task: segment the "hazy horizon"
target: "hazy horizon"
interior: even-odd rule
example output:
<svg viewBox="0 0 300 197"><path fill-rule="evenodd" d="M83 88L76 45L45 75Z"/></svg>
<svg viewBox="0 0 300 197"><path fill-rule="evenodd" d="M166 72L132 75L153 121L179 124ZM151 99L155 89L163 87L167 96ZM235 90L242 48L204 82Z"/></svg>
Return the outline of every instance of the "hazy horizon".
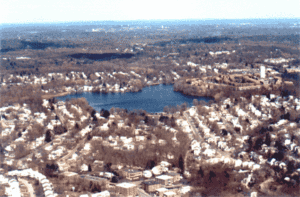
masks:
<svg viewBox="0 0 300 197"><path fill-rule="evenodd" d="M229 20L236 21L255 20L257 21L262 20L300 20L300 17L286 18L280 17L278 18L216 18L196 19L144 19L124 20L95 20L69 21L54 21L38 22L34 22L14 23L0 23L0 26L13 25L22 25L41 24L62 24L71 23L69 24L75 23L73 24L82 23L111 23L115 22L116 23L121 22L119 23L126 22L178 22L201 21L231 21Z"/></svg>
<svg viewBox="0 0 300 197"><path fill-rule="evenodd" d="M258 0L226 0L228 1L218 0L207 1L201 0L187 0L183 2L178 0L167 0L163 1L159 0L154 0L150 2L143 2L136 0L130 0L126 1L116 0L107 1L101 0L90 0L86 1L78 0L66 0L62 1L58 0L47 1L27 0L29 1L13 0L11 1L2 1L2 11L0 15L0 24L5 24L52 23L76 22L91 21L125 21L148 20L207 20L230 19L259 19L300 18L300 11L299 13L300 2L296 0L288 0L284 1L276 0L266 0L262 1Z"/></svg>

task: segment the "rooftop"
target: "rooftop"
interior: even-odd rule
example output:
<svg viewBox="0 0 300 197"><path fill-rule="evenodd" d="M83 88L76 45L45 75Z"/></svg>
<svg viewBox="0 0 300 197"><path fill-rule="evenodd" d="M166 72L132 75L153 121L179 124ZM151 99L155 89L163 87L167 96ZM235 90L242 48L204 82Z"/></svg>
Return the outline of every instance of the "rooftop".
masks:
<svg viewBox="0 0 300 197"><path fill-rule="evenodd" d="M140 171L135 169L131 169L125 168L124 171L126 172L131 173L142 172Z"/></svg>
<svg viewBox="0 0 300 197"><path fill-rule="evenodd" d="M179 173L175 172L171 172L173 171L169 172L166 174L171 176L180 175Z"/></svg>
<svg viewBox="0 0 300 197"><path fill-rule="evenodd" d="M176 195L176 193L172 191L167 191L169 192L165 192L164 195Z"/></svg>
<svg viewBox="0 0 300 197"><path fill-rule="evenodd" d="M159 188L157 189L156 190L156 191L161 192L168 191L168 189L164 188Z"/></svg>
<svg viewBox="0 0 300 197"><path fill-rule="evenodd" d="M166 180L171 179L174 177L167 175L162 175L155 177L158 179Z"/></svg>
<svg viewBox="0 0 300 197"><path fill-rule="evenodd" d="M63 174L66 176L74 176L79 175L77 173L73 172L64 172Z"/></svg>
<svg viewBox="0 0 300 197"><path fill-rule="evenodd" d="M125 182L123 183L118 184L115 186L119 187L128 188L134 187L137 185L130 183Z"/></svg>
<svg viewBox="0 0 300 197"><path fill-rule="evenodd" d="M149 185L153 185L160 184L156 181L150 180L152 181L144 181L143 184Z"/></svg>

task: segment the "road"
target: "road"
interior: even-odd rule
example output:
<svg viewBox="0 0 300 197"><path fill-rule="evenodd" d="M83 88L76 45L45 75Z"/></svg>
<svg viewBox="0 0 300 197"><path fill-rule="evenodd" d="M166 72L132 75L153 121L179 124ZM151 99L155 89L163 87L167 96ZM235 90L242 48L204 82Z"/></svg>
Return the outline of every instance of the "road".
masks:
<svg viewBox="0 0 300 197"><path fill-rule="evenodd" d="M82 140L77 144L75 148L74 148L69 152L68 153L57 160L57 163L60 163L64 170L65 171L67 171L69 167L70 166L66 164L66 160L74 154L80 146L84 146L85 142L86 144L87 138L85 135Z"/></svg>
<svg viewBox="0 0 300 197"><path fill-rule="evenodd" d="M185 112L184 115L188 122L190 126L192 131L195 138L199 143L203 142L203 138L201 136L199 132L198 133L194 125L191 120L190 116ZM216 147L217 155L220 156L230 156L230 153L217 148ZM197 116L198 122L199 120Z"/></svg>
<svg viewBox="0 0 300 197"><path fill-rule="evenodd" d="M34 153L35 154L36 154L47 146L51 144L52 142L53 141L46 143L32 150L33 152L20 159L19 160L18 162L20 163L25 160L27 160L27 159L32 157ZM57 160L63 162L68 158L74 154L80 146L80 145L84 145L86 141L86 136L84 136L80 143L78 143L76 147L66 155L59 159ZM58 136L60 137L57 139L60 139L66 135L67 133L63 134Z"/></svg>
<svg viewBox="0 0 300 197"><path fill-rule="evenodd" d="M51 144L52 142L52 141L48 143L47 143L35 148L36 149L30 150L33 151L33 152L18 160L21 161L27 160L27 159L32 157L34 155L32 154L37 154L38 150L39 151L46 146Z"/></svg>
<svg viewBox="0 0 300 197"><path fill-rule="evenodd" d="M46 147L46 146L51 144L52 142L52 141L48 143L46 143L40 146L35 148L36 149L30 150L33 151L33 152L24 157L18 160L20 161L24 161L24 160L29 158L33 156L31 155L38 153L36 152L41 150L41 148ZM63 115L56 109L55 110L55 115L56 113L61 123L61 125L64 121ZM66 135L64 134L63 134L59 136L59 139L63 137L64 136Z"/></svg>
<svg viewBox="0 0 300 197"><path fill-rule="evenodd" d="M27 190L30 195L30 197L35 197L34 189L33 188L31 184L30 183L29 184L27 180L20 178L18 178L18 180L19 182L27 187Z"/></svg>
<svg viewBox="0 0 300 197"><path fill-rule="evenodd" d="M43 144L39 146L34 149L31 150L31 153L20 159L19 158L19 162L26 160L29 158L30 158L34 155L32 154L36 154L42 150L40 149L44 149L46 146L51 145L52 142L53 144L53 141L50 141L50 142ZM63 140L62 139L62 137L64 137L68 134L66 133L59 135L57 139Z"/></svg>
<svg viewBox="0 0 300 197"><path fill-rule="evenodd" d="M86 143L86 137L85 137L76 145L76 147L72 149L74 150L72 150L66 155L57 160L57 162L65 162L65 160L72 156L77 150L78 148Z"/></svg>
<svg viewBox="0 0 300 197"><path fill-rule="evenodd" d="M35 148L36 149L30 150L33 152L24 157L20 159L19 158L19 162L20 162L32 157L33 155L34 154L35 154L43 148L52 143L52 141L48 143L46 143L40 146ZM63 114L59 111L60 110L55 109L55 113L58 117L60 122L61 122L62 125L64 121L64 119ZM65 136L68 133L63 133L65 134L59 135L58 139L62 140L60 139ZM76 151L79 146L76 146L75 150L76 148ZM80 145L79 143L78 145Z"/></svg>
<svg viewBox="0 0 300 197"><path fill-rule="evenodd" d="M200 143L204 140L202 138L199 133L199 131L198 133L194 125L190 119L189 115L185 112L183 114L189 125L193 133L194 139ZM185 155L184 160L184 166L185 172L188 168L187 163L187 159L190 154L192 154L191 151L192 150L188 150Z"/></svg>
<svg viewBox="0 0 300 197"><path fill-rule="evenodd" d="M189 116L186 112L184 112L184 116L188 122L190 127L191 127L191 129L193 133L195 139L200 143L202 140L202 139L200 135L198 131L197 133L197 131Z"/></svg>
<svg viewBox="0 0 300 197"><path fill-rule="evenodd" d="M61 124L63 124L64 120L65 120L63 115L62 112L58 111L60 110L55 109L55 113L57 116Z"/></svg>

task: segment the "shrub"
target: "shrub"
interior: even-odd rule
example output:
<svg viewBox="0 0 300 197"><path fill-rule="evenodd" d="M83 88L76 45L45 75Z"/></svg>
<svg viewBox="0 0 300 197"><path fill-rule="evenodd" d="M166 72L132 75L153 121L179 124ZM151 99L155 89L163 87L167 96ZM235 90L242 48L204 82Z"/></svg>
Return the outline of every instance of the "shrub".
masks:
<svg viewBox="0 0 300 197"><path fill-rule="evenodd" d="M58 166L56 163L47 163L44 170L45 176L51 177L56 176L56 172L57 172L59 167Z"/></svg>
<svg viewBox="0 0 300 197"><path fill-rule="evenodd" d="M45 142L47 142L47 143L52 141L52 135L50 130L48 130L46 131Z"/></svg>
<svg viewBox="0 0 300 197"><path fill-rule="evenodd" d="M102 117L105 117L107 119L110 115L109 111L104 109L101 109L100 113Z"/></svg>
<svg viewBox="0 0 300 197"><path fill-rule="evenodd" d="M67 129L64 127L60 125L61 126L56 126L54 129L55 134L58 134L59 135L67 132Z"/></svg>

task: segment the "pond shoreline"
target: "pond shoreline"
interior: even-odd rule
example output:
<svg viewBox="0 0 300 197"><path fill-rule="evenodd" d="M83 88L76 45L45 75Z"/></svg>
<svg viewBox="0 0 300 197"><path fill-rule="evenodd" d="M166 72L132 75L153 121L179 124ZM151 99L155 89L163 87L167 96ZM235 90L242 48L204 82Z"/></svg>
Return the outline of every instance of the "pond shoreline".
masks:
<svg viewBox="0 0 300 197"><path fill-rule="evenodd" d="M43 100L44 99L50 99L56 97L66 96L72 94L72 92L68 91L70 92L64 92L53 94L45 94L41 96Z"/></svg>
<svg viewBox="0 0 300 197"><path fill-rule="evenodd" d="M44 99L51 99L56 97L60 97L74 94L91 93L102 94L117 94L122 93L120 94L131 93L129 92L133 93L143 91L141 90L145 88L147 87L160 85L161 83L154 83L150 85L148 85L144 87L140 90L138 91L119 92L100 92L94 91L96 92L90 91L82 91L76 92L70 91L58 93L52 94L45 94L41 96L43 100ZM165 85L165 84L161 84L163 85ZM172 85L174 85L173 83Z"/></svg>
<svg viewBox="0 0 300 197"><path fill-rule="evenodd" d="M176 106L181 104L186 103L192 107L194 99L203 100L207 102L213 98L207 97L203 97L187 95L177 91L174 91L174 84L168 85L161 84L153 86L148 86L144 87L141 91L135 92L111 92L107 93L99 92L100 93L92 92L79 92L81 93L69 92L74 94L70 94L67 92L60 94L55 98L63 100L74 98L79 98L84 97L90 104L94 109L98 110L105 109L109 109L113 107L118 108L124 108L129 110L140 109L145 110L150 113L157 113L163 111L164 107L169 106Z"/></svg>

